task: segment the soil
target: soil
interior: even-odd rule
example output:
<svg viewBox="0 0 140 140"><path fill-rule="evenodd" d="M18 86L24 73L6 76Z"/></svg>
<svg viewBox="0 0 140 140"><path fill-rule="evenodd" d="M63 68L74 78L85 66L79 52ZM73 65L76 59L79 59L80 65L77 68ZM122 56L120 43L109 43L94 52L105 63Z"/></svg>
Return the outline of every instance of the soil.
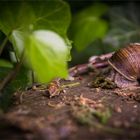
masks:
<svg viewBox="0 0 140 140"><path fill-rule="evenodd" d="M14 95L13 100L13 104L11 108L5 113L1 113L0 118L0 139L5 140L13 139L16 140L39 140L37 139L46 140L59 140L57 139L84 140L93 139L116 140L121 139L119 140L140 139L140 90L139 88L131 90L127 89L121 89L117 88L109 89L88 86L90 82L94 80L94 74L87 74L76 78L72 81L66 80L61 80L60 86L63 87L63 92L61 89L60 93L55 95L50 98L48 92L44 89L37 88L24 91L19 91Z"/></svg>

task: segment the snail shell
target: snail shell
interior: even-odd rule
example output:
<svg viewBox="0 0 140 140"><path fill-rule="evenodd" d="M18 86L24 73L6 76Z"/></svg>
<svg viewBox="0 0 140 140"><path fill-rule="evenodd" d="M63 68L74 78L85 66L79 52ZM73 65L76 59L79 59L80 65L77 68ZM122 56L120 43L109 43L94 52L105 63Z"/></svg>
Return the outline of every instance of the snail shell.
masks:
<svg viewBox="0 0 140 140"><path fill-rule="evenodd" d="M108 60L108 63L120 74L128 80L132 81L136 81L140 80L140 44L138 43L133 43L131 44L130 44L126 47L121 49L114 53L112 57Z"/></svg>

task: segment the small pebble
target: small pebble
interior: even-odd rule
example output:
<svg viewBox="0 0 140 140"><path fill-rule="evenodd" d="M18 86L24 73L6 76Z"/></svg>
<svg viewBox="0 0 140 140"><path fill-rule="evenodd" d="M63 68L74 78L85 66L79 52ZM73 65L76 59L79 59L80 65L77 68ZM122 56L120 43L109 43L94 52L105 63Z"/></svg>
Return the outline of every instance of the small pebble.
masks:
<svg viewBox="0 0 140 140"><path fill-rule="evenodd" d="M116 127L120 127L122 124L122 122L118 120L117 119L114 123L115 128Z"/></svg>
<svg viewBox="0 0 140 140"><path fill-rule="evenodd" d="M117 106L116 108L115 106L115 110L117 113L121 113L122 111L122 109L121 108Z"/></svg>
<svg viewBox="0 0 140 140"><path fill-rule="evenodd" d="M96 88L96 92L98 93L102 90L100 88Z"/></svg>
<svg viewBox="0 0 140 140"><path fill-rule="evenodd" d="M135 108L137 108L137 105L132 106Z"/></svg>

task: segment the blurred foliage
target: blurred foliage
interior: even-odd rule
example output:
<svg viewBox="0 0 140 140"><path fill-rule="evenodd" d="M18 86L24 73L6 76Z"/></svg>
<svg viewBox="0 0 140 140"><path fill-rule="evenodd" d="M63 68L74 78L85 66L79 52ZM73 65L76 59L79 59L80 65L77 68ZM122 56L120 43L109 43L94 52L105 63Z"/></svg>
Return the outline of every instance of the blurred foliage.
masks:
<svg viewBox="0 0 140 140"><path fill-rule="evenodd" d="M2 12L0 12L0 27L2 31L6 34L10 33L9 32L14 30L27 31L31 29L34 30L38 30L43 29L52 30L58 33L63 36L66 36L67 29L69 25L70 21L70 16L69 5L66 3L60 0L55 0L49 1L51 0L37 1L36 2L30 1L26 1L26 0L22 2L20 1L14 1L10 3L7 0L6 2L4 1L0 2L0 8Z"/></svg>
<svg viewBox="0 0 140 140"><path fill-rule="evenodd" d="M74 15L69 31L70 37L72 40L75 47L78 51L82 51L83 50L94 41L98 39L99 39L103 38L107 30L108 25L106 21L102 19L101 18L101 17L107 10L108 9L106 5L102 4L95 4L89 7L88 7L75 15Z"/></svg>
<svg viewBox="0 0 140 140"><path fill-rule="evenodd" d="M0 59L0 66L2 67L9 68L13 68L13 64L10 62L6 60L2 59Z"/></svg>
<svg viewBox="0 0 140 140"><path fill-rule="evenodd" d="M50 31L39 30L34 32L33 33L27 40L25 45L26 47L26 57L29 58L28 61L37 76L37 80L43 83L48 82L53 79L51 78L53 77L65 77L68 75L67 70L67 63L66 63L68 51L67 47L64 41L59 35L55 33ZM47 74L47 78L46 76Z"/></svg>
<svg viewBox="0 0 140 140"><path fill-rule="evenodd" d="M135 42L139 42L140 38L140 5L135 3L131 3L133 2L126 4L127 5L112 7L110 9L109 15L110 19L110 28L108 32L108 33L104 39L104 43L111 44L114 48L118 49L120 47L124 46L129 43Z"/></svg>

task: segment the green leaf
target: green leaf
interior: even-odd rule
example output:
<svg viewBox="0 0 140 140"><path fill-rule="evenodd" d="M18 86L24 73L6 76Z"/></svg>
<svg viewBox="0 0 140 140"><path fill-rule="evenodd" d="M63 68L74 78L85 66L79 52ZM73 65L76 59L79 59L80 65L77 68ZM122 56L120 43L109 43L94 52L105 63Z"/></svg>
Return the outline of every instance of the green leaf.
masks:
<svg viewBox="0 0 140 140"><path fill-rule="evenodd" d="M25 40L26 36L24 32L16 30L14 30L11 35L10 39L13 45L15 51L18 56L19 57L20 57L24 49L25 44Z"/></svg>
<svg viewBox="0 0 140 140"><path fill-rule="evenodd" d="M42 29L52 30L56 32L64 37L66 36L67 30L69 26L71 18L70 10L69 6L66 2L58 0L46 0L48 1L37 2L39 3L31 2L32 7L36 17L36 20L33 25L35 30Z"/></svg>
<svg viewBox="0 0 140 140"><path fill-rule="evenodd" d="M51 0L53 1L47 0L43 0L45 1L38 1L34 2L30 1L30 2L25 1L23 2L17 1L10 4L8 3L10 2L0 2L0 10L1 8L0 17L0 28L10 39L15 49L17 55L21 55L22 52L24 48L24 35L29 33L35 30L42 29L47 29L55 31L66 39L67 39L66 35L67 29L69 26L71 17L70 13L70 9L67 3L62 1L56 0Z"/></svg>
<svg viewBox="0 0 140 140"><path fill-rule="evenodd" d="M1 8L0 17L0 29L7 35L14 30L26 31L30 30L43 29L47 29L52 30L62 35L62 36L66 36L67 29L70 23L70 10L68 5L64 1L54 0L45 0L43 1L35 1L37 2L32 1L28 2L26 1L22 2L18 1L10 3L7 1L0 2L0 10Z"/></svg>
<svg viewBox="0 0 140 140"><path fill-rule="evenodd" d="M54 78L58 77L62 77L63 78L67 76L67 60L69 52L68 47L63 39L57 34L55 32L42 30L39 30L34 32L27 38L26 43L26 57L34 70L38 81L44 83L48 82Z"/></svg>
<svg viewBox="0 0 140 140"><path fill-rule="evenodd" d="M140 33L139 35L140 29L140 19L139 6L136 4L130 4L132 5L126 4L128 5L114 7L110 9L110 20L111 24L110 29L108 33L104 39L104 43L111 45L114 47L114 50L124 46L129 43L135 42L139 42L140 38Z"/></svg>
<svg viewBox="0 0 140 140"><path fill-rule="evenodd" d="M103 20L99 17L102 15L107 11L107 7L104 5L99 5L99 4L90 7L82 11L75 16L72 22L70 29L70 36L73 41L75 46L78 51L80 51L84 49L94 41L98 39L99 39L103 38L107 30L108 26L107 22ZM99 10L100 9L102 10Z"/></svg>
<svg viewBox="0 0 140 140"><path fill-rule="evenodd" d="M7 35L13 31L14 30L28 30L32 23L35 22L35 16L32 9L31 10L31 6L26 2L21 2L19 1L13 2L9 4L9 2L7 1L2 1L4 2L0 2L0 10L1 8L0 17L0 29Z"/></svg>
<svg viewBox="0 0 140 140"><path fill-rule="evenodd" d="M89 17L98 17L98 18L102 16L102 14L103 16L105 12L106 13L108 9L108 7L106 5L97 3L97 4L92 5L85 9L79 12L74 18L77 18L75 19L80 18L78 19Z"/></svg>
<svg viewBox="0 0 140 140"><path fill-rule="evenodd" d="M9 61L2 59L0 59L0 67L13 68L12 62L11 64Z"/></svg>

